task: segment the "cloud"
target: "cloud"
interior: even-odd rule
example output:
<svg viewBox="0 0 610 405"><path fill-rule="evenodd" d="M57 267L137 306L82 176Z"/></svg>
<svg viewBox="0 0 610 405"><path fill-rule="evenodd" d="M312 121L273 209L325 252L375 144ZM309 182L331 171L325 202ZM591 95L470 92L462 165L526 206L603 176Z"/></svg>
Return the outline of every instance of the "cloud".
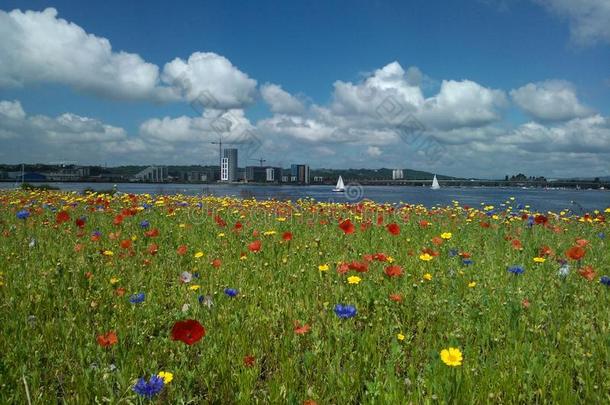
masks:
<svg viewBox="0 0 610 405"><path fill-rule="evenodd" d="M211 52L194 52L187 61L177 58L165 65L162 76L163 81L171 85L183 94L186 99L203 108L224 109L241 108L255 102L257 82L238 69L226 58Z"/></svg>
<svg viewBox="0 0 610 405"><path fill-rule="evenodd" d="M584 117L592 114L591 110L580 103L578 99L573 85L569 82L556 80L550 80L545 82L531 83L511 91L510 94L513 100L518 106L535 120L546 121L562 121L580 117Z"/></svg>
<svg viewBox="0 0 610 405"><path fill-rule="evenodd" d="M109 40L89 33L79 26L58 17L57 9L48 8L41 12L14 10L10 12L0 11L0 87L13 86L24 86L34 83L57 83L69 86L77 90L101 97L123 100L141 100L159 102L186 100L201 109L208 108L230 109L243 107L254 102L257 82L231 64L230 60L214 53L194 52L187 61L177 58L165 65L161 74L157 65L144 61L138 54L113 50Z"/></svg>
<svg viewBox="0 0 610 405"><path fill-rule="evenodd" d="M270 106L270 110L274 113L285 114L291 114L295 115L304 112L305 108L302 102L291 94L283 90L279 85L267 83L260 87L261 95L265 102Z"/></svg>
<svg viewBox="0 0 610 405"><path fill-rule="evenodd" d="M443 80L438 94L426 100L425 104L419 114L420 119L425 123L436 128L450 129L454 128L483 126L501 119L500 110L507 106L507 100L504 92L500 90L489 89L469 80L456 81L452 80Z"/></svg>
<svg viewBox="0 0 610 405"><path fill-rule="evenodd" d="M600 42L610 43L610 3L606 0L535 0L537 3L542 5L550 11L564 18L568 19L570 27L571 40L578 45L590 45Z"/></svg>
<svg viewBox="0 0 610 405"><path fill-rule="evenodd" d="M376 146L369 146L366 151L367 154L371 157L376 158L381 156L382 154L382 152L380 148Z"/></svg>
<svg viewBox="0 0 610 405"><path fill-rule="evenodd" d="M143 60L139 55L125 52L114 52L109 41L86 32L79 26L57 17L57 11L53 8L48 8L42 12L14 10L8 13L0 10L0 85L9 85L18 86L38 82L54 82L68 85L76 89L112 98L127 99L166 99L169 95L166 89L159 88L158 67Z"/></svg>

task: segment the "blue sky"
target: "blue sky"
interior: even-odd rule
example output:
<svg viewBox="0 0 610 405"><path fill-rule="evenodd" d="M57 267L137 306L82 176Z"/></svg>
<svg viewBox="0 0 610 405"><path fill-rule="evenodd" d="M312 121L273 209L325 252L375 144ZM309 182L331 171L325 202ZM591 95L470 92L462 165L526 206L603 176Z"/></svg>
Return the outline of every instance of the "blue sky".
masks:
<svg viewBox="0 0 610 405"><path fill-rule="evenodd" d="M12 34L0 40L0 96L6 116L15 121L0 130L0 161L50 161L71 158L82 163L214 163L214 151L193 134L227 112L237 128L251 128L263 145L257 152L282 165L305 160L314 167L405 167L472 176L499 175L520 171L553 176L607 173L610 102L610 29L605 27L610 8L604 0L572 2L565 0L514 1L472 1L456 2L436 1L396 2L353 1L297 2L147 2L145 6L122 2L4 1L0 26ZM194 83L214 83L213 95L229 100L219 108L191 109L193 98L163 80L164 66L178 58L185 62L198 51L210 56L202 66L197 59L187 65ZM375 109L388 97L400 102L424 127L427 144L444 151L436 155L421 151L421 145L402 144L388 120L375 120ZM114 55L122 52L138 56L142 64L157 66L158 76L129 78L135 72L121 70L119 83L99 78L116 67ZM367 89L379 96L368 108L350 97ZM97 39L89 46L79 30ZM147 81L134 93L130 82ZM225 137L240 138L234 127ZM113 51L105 52L102 42L107 40ZM22 47L17 54L10 41ZM65 34L74 41L66 46ZM57 12L43 14L51 6ZM159 91L173 91L160 97ZM33 144L45 145L39 151ZM42 52L57 47L57 52Z"/></svg>

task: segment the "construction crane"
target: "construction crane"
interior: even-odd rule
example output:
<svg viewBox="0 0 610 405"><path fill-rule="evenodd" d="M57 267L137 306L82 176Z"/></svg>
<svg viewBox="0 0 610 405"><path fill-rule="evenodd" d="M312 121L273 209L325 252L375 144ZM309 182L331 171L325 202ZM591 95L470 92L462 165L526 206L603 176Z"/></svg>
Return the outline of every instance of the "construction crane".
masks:
<svg viewBox="0 0 610 405"><path fill-rule="evenodd" d="M212 141L211 144L215 144L219 145L219 171L220 169L219 179L221 178L222 170L222 146L223 144L228 145L234 145L238 143L222 142L222 137L219 137L219 141L217 142Z"/></svg>
<svg viewBox="0 0 610 405"><path fill-rule="evenodd" d="M258 158L260 159L250 159L248 160L256 161L260 162L260 166L262 167L264 162L266 162L266 160L262 158Z"/></svg>

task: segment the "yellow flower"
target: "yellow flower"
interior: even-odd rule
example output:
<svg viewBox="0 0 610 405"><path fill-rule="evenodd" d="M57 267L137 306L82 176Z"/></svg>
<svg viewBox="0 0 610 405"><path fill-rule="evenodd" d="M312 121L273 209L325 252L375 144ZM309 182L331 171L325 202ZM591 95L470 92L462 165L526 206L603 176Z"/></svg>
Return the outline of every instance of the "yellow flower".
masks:
<svg viewBox="0 0 610 405"><path fill-rule="evenodd" d="M543 263L547 260L545 258L541 257L534 257L533 260L535 263Z"/></svg>
<svg viewBox="0 0 610 405"><path fill-rule="evenodd" d="M452 233L450 232L445 232L441 234L441 238L447 240L452 238Z"/></svg>
<svg viewBox="0 0 610 405"><path fill-rule="evenodd" d="M427 273L423 275L423 278L428 281L431 281L432 279L432 275L429 273Z"/></svg>
<svg viewBox="0 0 610 405"><path fill-rule="evenodd" d="M429 261L433 259L433 258L434 257L427 253L424 253L419 256L419 258L420 260L425 261Z"/></svg>
<svg viewBox="0 0 610 405"><path fill-rule="evenodd" d="M194 255L195 258L200 258L204 256L204 253L201 251L197 252Z"/></svg>
<svg viewBox="0 0 610 405"><path fill-rule="evenodd" d="M265 236L270 236L276 234L276 231L272 230L268 230L270 231L266 231L262 234Z"/></svg>
<svg viewBox="0 0 610 405"><path fill-rule="evenodd" d="M286 220L286 218L284 217L278 217L275 219L279 222L285 222Z"/></svg>
<svg viewBox="0 0 610 405"><path fill-rule="evenodd" d="M391 264L392 263L396 260L391 256L387 256L386 259L387 262Z"/></svg>
<svg viewBox="0 0 610 405"><path fill-rule="evenodd" d="M200 287L201 286L196 284L194 285L189 286L189 290L193 291L197 291Z"/></svg>
<svg viewBox="0 0 610 405"><path fill-rule="evenodd" d="M329 266L326 264L322 264L318 266L319 271L327 271L329 270Z"/></svg>
<svg viewBox="0 0 610 405"><path fill-rule="evenodd" d="M603 211L606 213L610 213L610 208L607 208Z"/></svg>
<svg viewBox="0 0 610 405"><path fill-rule="evenodd" d="M397 334L397 338L399 341L403 341L405 339L405 335L401 333L399 333Z"/></svg>
<svg viewBox="0 0 610 405"><path fill-rule="evenodd" d="M164 384L166 384L170 383L173 379L173 374L170 372L162 371L158 373L158 377L162 378L164 382Z"/></svg>
<svg viewBox="0 0 610 405"><path fill-rule="evenodd" d="M103 255L108 256L113 256L113 252L109 250L105 250L103 253Z"/></svg>
<svg viewBox="0 0 610 405"><path fill-rule="evenodd" d="M440 353L441 358L444 363L449 366L458 366L462 365L462 359L463 359L461 351L457 348L450 347L447 349L443 349Z"/></svg>
<svg viewBox="0 0 610 405"><path fill-rule="evenodd" d="M180 224L179 225L180 228L185 228L186 226L186 224L182 223Z"/></svg>
<svg viewBox="0 0 610 405"><path fill-rule="evenodd" d="M247 256L246 255L240 256L239 260L240 259L242 261L247 260Z"/></svg>
<svg viewBox="0 0 610 405"><path fill-rule="evenodd" d="M110 280L110 283L113 285L119 282L120 280L120 279L116 277L112 277Z"/></svg>
<svg viewBox="0 0 610 405"><path fill-rule="evenodd" d="M219 233L217 236L217 238L221 238L225 237L225 233Z"/></svg>
<svg viewBox="0 0 610 405"><path fill-rule="evenodd" d="M469 281L468 287L470 288L474 288L476 286L476 282L475 281L471 281L470 283Z"/></svg>
<svg viewBox="0 0 610 405"><path fill-rule="evenodd" d="M356 276L351 276L347 278L348 284L356 284L360 283L361 279L360 277Z"/></svg>

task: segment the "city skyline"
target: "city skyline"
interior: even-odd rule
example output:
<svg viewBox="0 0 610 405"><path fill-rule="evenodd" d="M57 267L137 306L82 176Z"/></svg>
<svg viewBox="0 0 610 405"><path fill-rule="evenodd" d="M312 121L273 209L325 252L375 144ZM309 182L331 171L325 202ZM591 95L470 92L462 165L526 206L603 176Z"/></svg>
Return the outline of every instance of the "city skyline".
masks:
<svg viewBox="0 0 610 405"><path fill-rule="evenodd" d="M239 153L247 159L264 158L269 166L288 167L294 162L305 162L315 168L408 168L465 177L496 178L519 172L560 178L610 175L610 122L608 57L610 6L604 1L589 0L575 4L559 0L519 1L470 1L459 6L420 2L410 4L357 2L349 6L339 2L322 5L258 5L255 19L251 6L193 3L183 9L166 10L153 1L144 9L132 6L88 6L59 1L5 2L0 10L0 162L50 163L71 160L83 165L174 164L219 164L218 148L210 143L217 140L244 145Z"/></svg>

